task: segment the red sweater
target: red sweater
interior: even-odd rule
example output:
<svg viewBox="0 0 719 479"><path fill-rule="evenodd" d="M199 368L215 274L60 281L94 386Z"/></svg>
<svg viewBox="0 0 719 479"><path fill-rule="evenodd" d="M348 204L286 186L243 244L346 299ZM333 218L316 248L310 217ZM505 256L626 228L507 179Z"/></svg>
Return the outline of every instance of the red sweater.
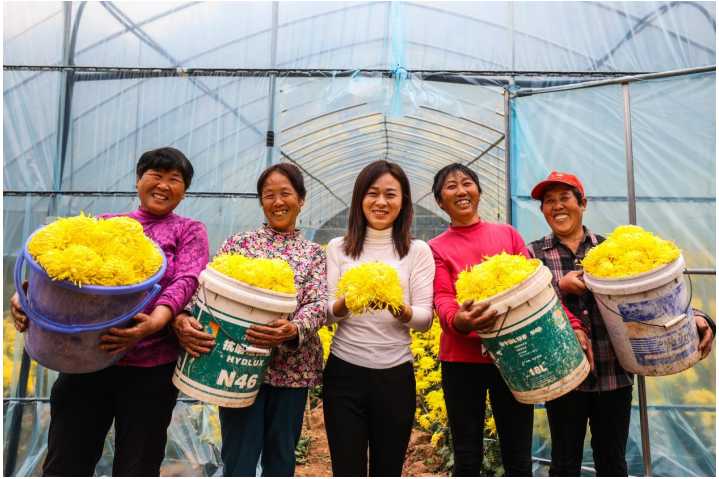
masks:
<svg viewBox="0 0 719 479"><path fill-rule="evenodd" d="M455 283L460 272L483 261L485 257L505 252L511 254L522 254L531 257L520 234L510 225L481 222L468 226L449 226L448 230L428 242L432 250L436 269L434 283L434 304L443 331L440 340L440 348L439 359L447 362L491 363L492 361L476 332L465 334L458 332L453 325L453 319L459 308L456 298ZM581 322L564 307L574 329L581 329Z"/></svg>

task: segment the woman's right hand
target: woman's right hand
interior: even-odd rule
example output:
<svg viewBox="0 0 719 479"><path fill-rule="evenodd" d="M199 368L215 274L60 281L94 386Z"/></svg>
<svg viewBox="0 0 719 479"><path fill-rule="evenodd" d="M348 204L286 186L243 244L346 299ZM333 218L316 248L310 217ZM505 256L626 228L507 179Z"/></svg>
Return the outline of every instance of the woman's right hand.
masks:
<svg viewBox="0 0 719 479"><path fill-rule="evenodd" d="M18 332L22 332L26 331L28 324L28 320L26 315L21 306L18 293L16 291L13 295L10 300L10 309L11 315L14 320L14 327ZM26 288L26 284L22 286Z"/></svg>
<svg viewBox="0 0 719 479"><path fill-rule="evenodd" d="M490 303L476 303L472 300L466 300L454 316L453 323L454 328L461 333L466 334L476 330L481 332L490 331L494 328L495 323L498 317L496 310L490 308Z"/></svg>
<svg viewBox="0 0 719 479"><path fill-rule="evenodd" d="M180 312L174 319L171 324L180 344L187 353L194 357L198 357L203 354L209 353L215 346L215 341L213 336L203 331L203 328L200 322L192 316L184 312Z"/></svg>
<svg viewBox="0 0 719 479"><path fill-rule="evenodd" d="M558 285L562 292L575 295L582 295L588 290L583 280L583 271L570 271L559 280Z"/></svg>
<svg viewBox="0 0 719 479"><path fill-rule="evenodd" d="M342 318L348 315L349 311L346 305L345 296L339 298L333 303L332 308L332 314L338 318Z"/></svg>

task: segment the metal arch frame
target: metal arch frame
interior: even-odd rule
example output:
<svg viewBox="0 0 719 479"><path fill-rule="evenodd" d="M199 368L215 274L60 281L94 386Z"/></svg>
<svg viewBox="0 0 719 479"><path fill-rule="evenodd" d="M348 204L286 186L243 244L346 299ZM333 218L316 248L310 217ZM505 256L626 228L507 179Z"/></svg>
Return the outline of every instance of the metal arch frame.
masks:
<svg viewBox="0 0 719 479"><path fill-rule="evenodd" d="M325 169L327 164L332 164L336 161L344 157L354 157L354 155L348 155L343 153L320 157L316 159L311 159L303 164L312 165L321 169ZM443 165L450 164L458 159L449 157L443 154L439 154L427 152L431 154L425 158L430 163ZM405 157L409 160L412 159L414 151L403 149L398 146L405 146L400 143L389 145L389 150L395 150L411 156ZM367 144L372 147L358 151L358 155L370 151L374 151L384 148L384 144L377 142ZM503 171L496 166L493 172L487 165L481 164L479 168L488 171L487 175L495 175ZM490 150L497 146L491 146L465 164L470 165L475 162ZM439 162L431 160L436 157L447 161L445 162ZM503 138L497 141L503 140Z"/></svg>
<svg viewBox="0 0 719 479"><path fill-rule="evenodd" d="M716 23L711 21L710 17L704 8L695 2L675 2L665 4L650 12L637 20L635 24L618 43L596 62L596 68L603 66L613 55L617 51L626 43L646 28L651 25L654 20L662 16L672 9L684 4L697 8L712 25L716 34ZM677 35L680 39L685 40L682 36ZM695 47L699 47L698 43Z"/></svg>
<svg viewBox="0 0 719 479"><path fill-rule="evenodd" d="M321 128L304 133L301 135L285 141L283 141L283 146L287 147L296 142L339 126L362 121L374 117L383 116L383 112L374 112L360 115L327 125L322 126ZM291 151L296 152L306 147L308 145L303 145L300 147ZM315 144L311 142L307 144ZM307 126L309 123L305 123Z"/></svg>

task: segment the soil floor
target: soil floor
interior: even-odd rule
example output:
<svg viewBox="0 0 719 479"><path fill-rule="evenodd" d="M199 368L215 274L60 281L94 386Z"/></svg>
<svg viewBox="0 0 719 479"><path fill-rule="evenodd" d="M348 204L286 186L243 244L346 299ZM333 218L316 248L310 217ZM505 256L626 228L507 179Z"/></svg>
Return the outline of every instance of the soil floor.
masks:
<svg viewBox="0 0 719 479"><path fill-rule="evenodd" d="M324 425L322 404L320 402L316 407L306 413L302 436L310 439L308 451L305 464L297 464L295 474L299 477L331 477L332 473L330 455ZM439 464L439 459L434 453L434 449L430 443L430 434L413 429L403 469L403 476L447 476L447 474L433 472L432 464Z"/></svg>

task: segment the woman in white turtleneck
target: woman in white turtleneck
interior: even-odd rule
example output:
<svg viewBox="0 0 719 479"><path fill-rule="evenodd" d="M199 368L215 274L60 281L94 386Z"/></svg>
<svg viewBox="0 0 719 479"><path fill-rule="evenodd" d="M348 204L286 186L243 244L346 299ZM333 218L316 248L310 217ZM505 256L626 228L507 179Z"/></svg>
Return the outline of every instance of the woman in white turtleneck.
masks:
<svg viewBox="0 0 719 479"><path fill-rule="evenodd" d="M347 234L329 242L327 253L327 274L329 294L328 323L336 322L338 326L324 373L323 388L325 420L334 476L400 476L414 418L415 406L415 384L410 347L410 329L425 331L431 327L434 266L431 250L425 242L411 239L410 230L413 213L409 182L404 172L398 165L385 161L377 161L366 166L358 176L354 187ZM359 315L350 315L343 297L336 298L337 283L344 272L356 265L370 261L381 261L397 269L404 294L404 305L395 315L387 310L375 311Z"/></svg>

